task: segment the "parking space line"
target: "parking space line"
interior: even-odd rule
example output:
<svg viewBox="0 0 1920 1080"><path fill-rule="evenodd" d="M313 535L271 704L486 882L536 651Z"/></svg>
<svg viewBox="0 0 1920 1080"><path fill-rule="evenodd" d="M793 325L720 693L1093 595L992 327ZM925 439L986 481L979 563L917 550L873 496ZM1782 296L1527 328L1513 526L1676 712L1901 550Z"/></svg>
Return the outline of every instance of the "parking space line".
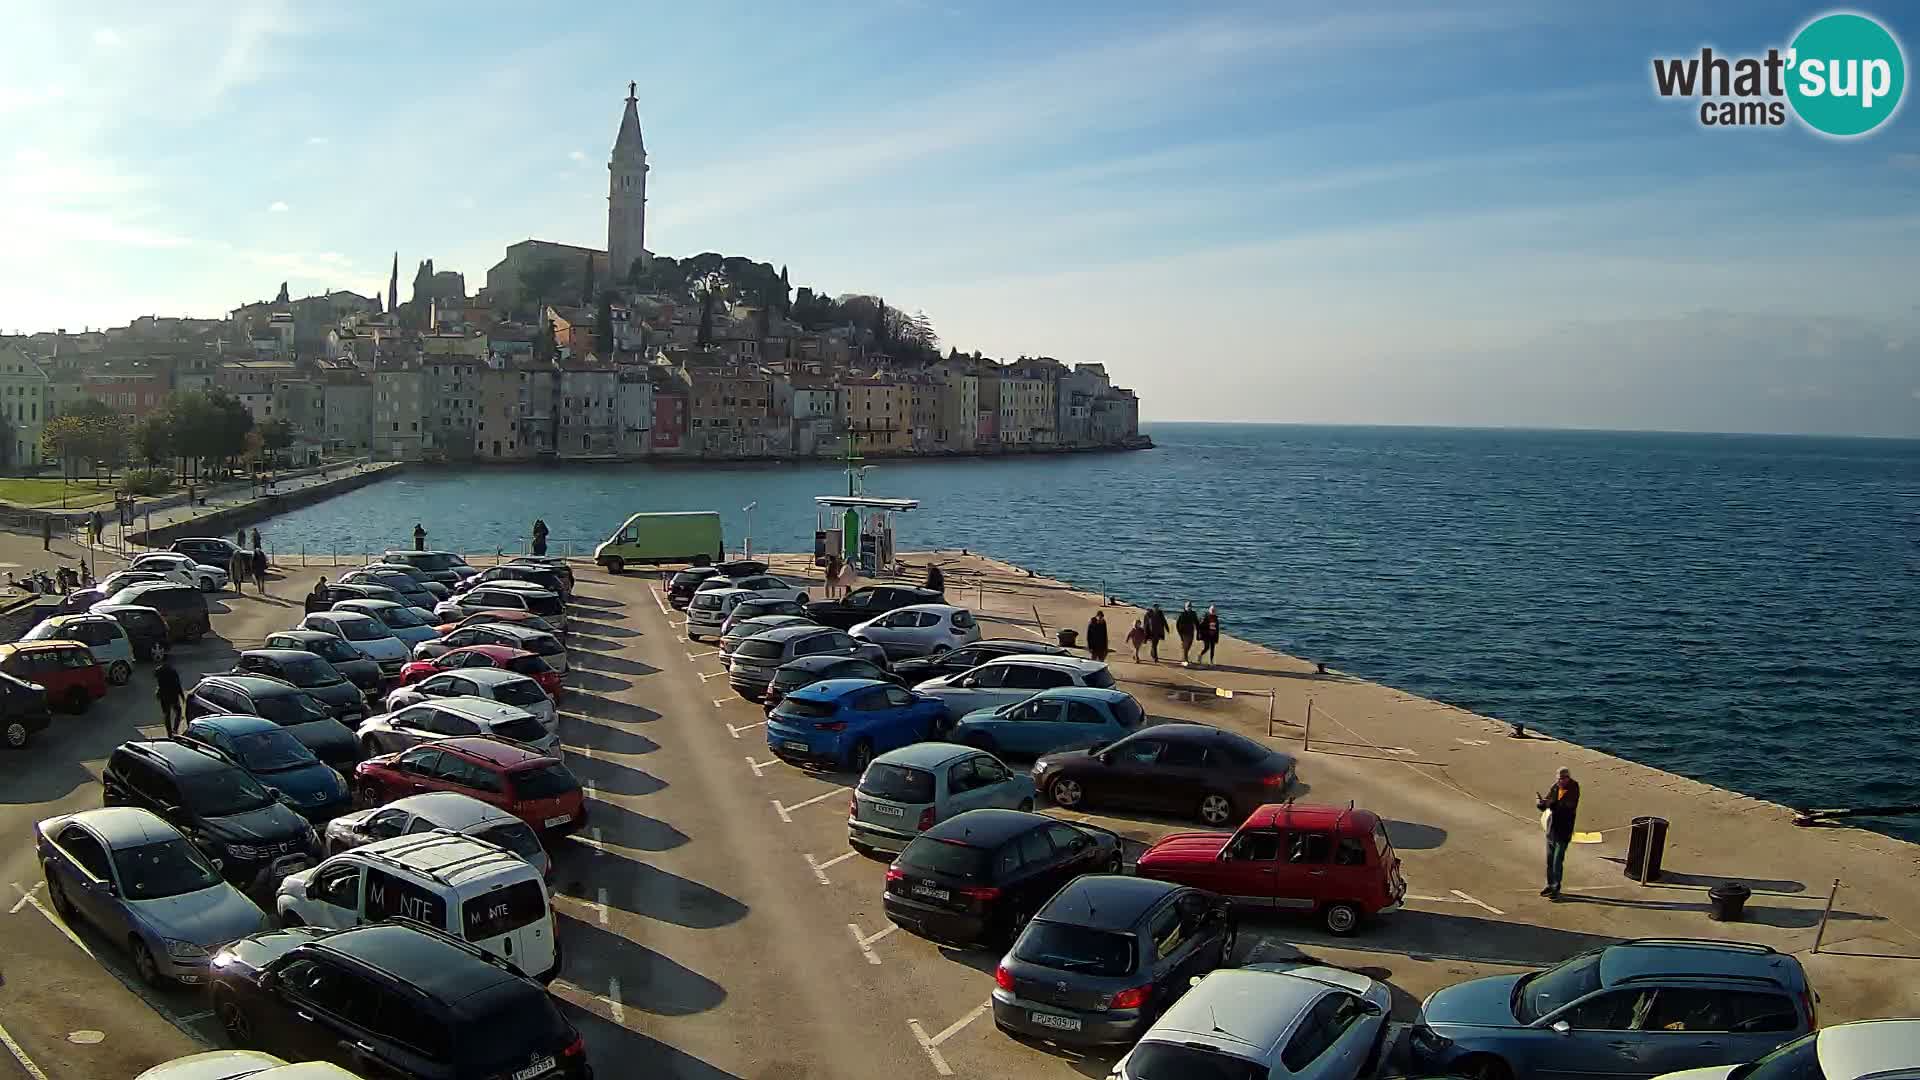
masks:
<svg viewBox="0 0 1920 1080"><path fill-rule="evenodd" d="M724 670L723 671L708 673L697 673L703 682L715 678L727 676L728 672Z"/></svg>
<svg viewBox="0 0 1920 1080"><path fill-rule="evenodd" d="M942 1076L953 1076L953 1072L937 1048L948 1039L990 1009L991 1000L976 1007L960 1019L935 1036L929 1037L918 1019L909 1019L908 1024L917 1042L927 1054L937 1073Z"/></svg>
<svg viewBox="0 0 1920 1080"><path fill-rule="evenodd" d="M765 762L758 762L749 756L745 758L756 777L764 776L762 770L766 767L780 763L780 759L771 759Z"/></svg>
<svg viewBox="0 0 1920 1080"><path fill-rule="evenodd" d="M852 857L856 853L850 850L824 862L818 862L812 854L805 854L804 857L814 872L821 885L830 885L831 883L824 871L829 868Z"/></svg>
<svg viewBox="0 0 1920 1080"><path fill-rule="evenodd" d="M741 737L740 732L764 726L766 722L764 720L747 725L738 726L727 724L731 736L737 740Z"/></svg>
<svg viewBox="0 0 1920 1080"><path fill-rule="evenodd" d="M656 601L656 603L664 616L670 616L670 610L660 593L659 589L653 586L649 586L649 590Z"/></svg>
<svg viewBox="0 0 1920 1080"><path fill-rule="evenodd" d="M15 883L14 887L22 892L23 902L29 904L37 911L53 926L87 955L98 962L99 958L94 952L66 923L47 910L31 893Z"/></svg>
<svg viewBox="0 0 1920 1080"><path fill-rule="evenodd" d="M712 704L716 709L723 708L728 704L731 699L721 698L723 699L712 699Z"/></svg>
<svg viewBox="0 0 1920 1080"><path fill-rule="evenodd" d="M29 889L21 886L16 882L13 886L22 892L22 897L9 910L9 914L17 913L26 906L33 893L41 889L44 885L44 881L37 883Z"/></svg>
<svg viewBox="0 0 1920 1080"><path fill-rule="evenodd" d="M685 654L688 660L692 661L711 656L718 655L719 649L711 649L696 653L689 652Z"/></svg>
<svg viewBox="0 0 1920 1080"><path fill-rule="evenodd" d="M182 1023L197 1023L212 1018L216 1015L211 1009L178 1018Z"/></svg>
<svg viewBox="0 0 1920 1080"><path fill-rule="evenodd" d="M146 987L124 973L115 965L102 958L60 918L41 904L32 892L14 883L14 887L21 892L24 902L31 906L72 943L155 1012L201 1046L211 1046L209 1040L191 1026L192 1020L176 1015L174 1011L152 995Z"/></svg>
<svg viewBox="0 0 1920 1080"><path fill-rule="evenodd" d="M1458 889L1451 890L1451 892L1462 900L1480 907L1498 916L1504 916L1505 912L1490 905Z"/></svg>
<svg viewBox="0 0 1920 1080"><path fill-rule="evenodd" d="M870 936L862 934L857 924L849 923L847 927L854 942L870 964L877 966L882 964L882 959L871 949L872 945L892 933L898 928L896 924L890 923L883 929Z"/></svg>
<svg viewBox="0 0 1920 1080"><path fill-rule="evenodd" d="M46 1075L26 1053L6 1029L4 1025L0 1025L0 1044L3 1044L32 1080L48 1080Z"/></svg>
<svg viewBox="0 0 1920 1080"><path fill-rule="evenodd" d="M596 911L599 923L604 926L609 924L608 897L608 890L603 887L597 890L596 901L593 905Z"/></svg>
<svg viewBox="0 0 1920 1080"><path fill-rule="evenodd" d="M609 992L607 996L615 1023L624 1025L624 1006L621 994L620 979L616 976L609 978Z"/></svg>
<svg viewBox="0 0 1920 1080"><path fill-rule="evenodd" d="M790 806L784 805L779 800L771 800L777 813L783 822L791 823L790 811L794 811L846 792L848 788L843 785ZM760 767L756 765L755 770L758 776Z"/></svg>

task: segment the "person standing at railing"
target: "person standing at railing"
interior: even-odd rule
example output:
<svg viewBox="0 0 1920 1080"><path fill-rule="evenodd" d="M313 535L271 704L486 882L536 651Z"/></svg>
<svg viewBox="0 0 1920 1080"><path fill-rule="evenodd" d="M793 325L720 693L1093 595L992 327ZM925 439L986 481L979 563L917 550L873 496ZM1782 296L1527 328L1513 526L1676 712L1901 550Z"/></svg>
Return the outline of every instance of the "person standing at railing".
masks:
<svg viewBox="0 0 1920 1080"><path fill-rule="evenodd" d="M416 551L424 551L427 537L427 533L422 524L417 522L413 530L413 534L414 547Z"/></svg>
<svg viewBox="0 0 1920 1080"><path fill-rule="evenodd" d="M543 519L536 519L533 525L531 552L537 556L544 556L547 551L547 541L549 534L549 529Z"/></svg>

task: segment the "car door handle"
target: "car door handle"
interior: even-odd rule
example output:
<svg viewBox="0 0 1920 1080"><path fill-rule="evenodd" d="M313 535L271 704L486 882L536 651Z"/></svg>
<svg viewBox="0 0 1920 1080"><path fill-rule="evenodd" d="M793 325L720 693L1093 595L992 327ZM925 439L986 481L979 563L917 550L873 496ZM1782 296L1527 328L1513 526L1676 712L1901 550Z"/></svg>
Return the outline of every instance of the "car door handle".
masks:
<svg viewBox="0 0 1920 1080"><path fill-rule="evenodd" d="M313 1016L301 1010L296 1010L296 1016L301 1020L311 1022L315 1019Z"/></svg>
<svg viewBox="0 0 1920 1080"><path fill-rule="evenodd" d="M1326 871L1322 870L1314 870L1308 872L1308 876L1319 877L1325 876Z"/></svg>
<svg viewBox="0 0 1920 1080"><path fill-rule="evenodd" d="M1629 1051L1635 1049L1635 1044L1628 1042L1613 1042L1608 1045L1613 1049L1623 1051Z"/></svg>

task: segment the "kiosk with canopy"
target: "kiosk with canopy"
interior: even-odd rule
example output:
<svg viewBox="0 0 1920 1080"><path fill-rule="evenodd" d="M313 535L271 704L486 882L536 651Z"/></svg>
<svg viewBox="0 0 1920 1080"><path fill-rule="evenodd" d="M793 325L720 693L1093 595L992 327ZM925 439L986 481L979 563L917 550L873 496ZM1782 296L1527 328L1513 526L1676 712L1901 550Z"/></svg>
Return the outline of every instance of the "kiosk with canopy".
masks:
<svg viewBox="0 0 1920 1080"><path fill-rule="evenodd" d="M894 540L893 515L917 509L919 502L912 499L869 497L862 492L865 467L859 465L862 459L850 445L846 465L848 488L846 495L816 496L816 525L814 559L816 565L825 565L830 553L838 553L850 565L869 576L894 566Z"/></svg>

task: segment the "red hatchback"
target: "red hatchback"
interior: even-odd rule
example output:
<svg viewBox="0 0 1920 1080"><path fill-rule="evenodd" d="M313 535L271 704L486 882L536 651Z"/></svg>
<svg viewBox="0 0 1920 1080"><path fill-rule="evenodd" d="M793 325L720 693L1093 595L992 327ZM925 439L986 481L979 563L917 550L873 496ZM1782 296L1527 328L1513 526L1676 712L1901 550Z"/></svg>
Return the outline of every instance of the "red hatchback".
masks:
<svg viewBox="0 0 1920 1080"><path fill-rule="evenodd" d="M403 686L446 670L465 667L499 668L531 677L551 696L557 699L562 691L562 675L538 655L527 651L499 645L475 645L453 649L430 660L411 661L402 668L398 682Z"/></svg>
<svg viewBox="0 0 1920 1080"><path fill-rule="evenodd" d="M423 792L452 791L467 795L507 811L542 833L565 834L579 829L586 821L586 807L579 782L560 760L520 744L483 737L456 737L419 744L396 754L381 755L362 762L355 768L355 791L362 806L371 807Z"/></svg>
<svg viewBox="0 0 1920 1080"><path fill-rule="evenodd" d="M1323 805L1267 804L1255 809L1236 833L1174 833L1163 838L1137 858L1137 875L1204 889L1230 898L1236 905L1257 910L1313 911L1333 934L1351 934L1369 917L1400 908L1407 888L1383 821L1369 810Z"/></svg>

